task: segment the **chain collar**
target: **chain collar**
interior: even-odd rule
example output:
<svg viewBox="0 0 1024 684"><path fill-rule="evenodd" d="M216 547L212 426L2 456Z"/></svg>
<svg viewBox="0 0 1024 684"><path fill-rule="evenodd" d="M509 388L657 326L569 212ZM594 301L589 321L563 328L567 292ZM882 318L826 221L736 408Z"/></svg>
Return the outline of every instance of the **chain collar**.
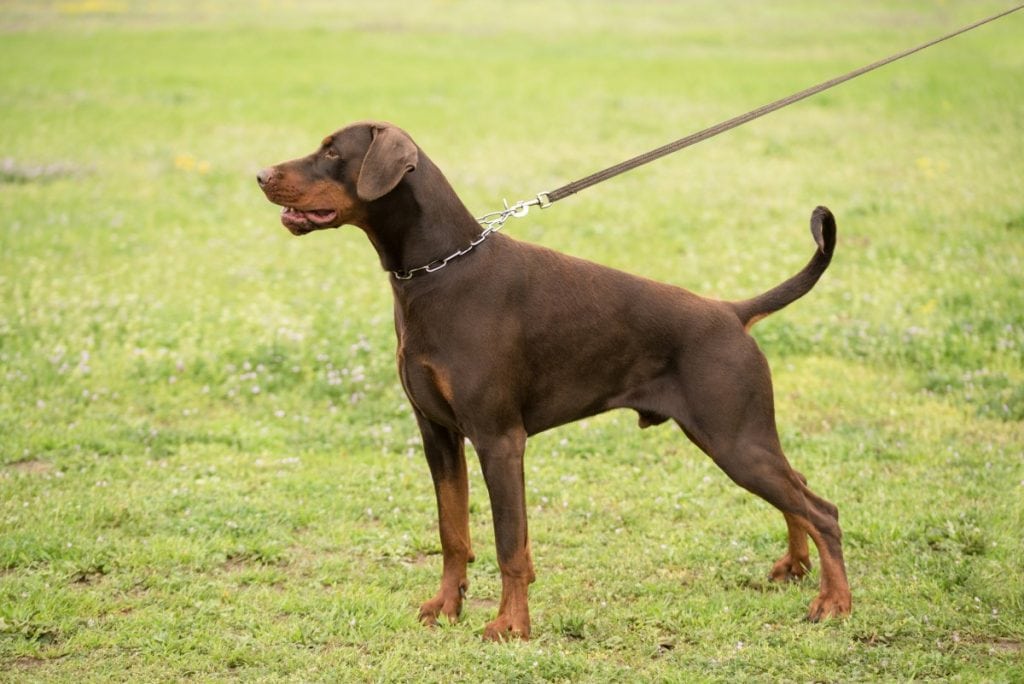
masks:
<svg viewBox="0 0 1024 684"><path fill-rule="evenodd" d="M505 200L503 210L492 212L476 219L484 228L483 232L467 246L443 258L437 259L423 266L405 270L395 270L390 273L398 280L408 280L418 274L432 273L442 269L455 259L467 254L493 234L500 230L510 217L521 218L527 215L531 206L538 206L545 209L550 203L545 192L531 200L518 202L510 207Z"/></svg>

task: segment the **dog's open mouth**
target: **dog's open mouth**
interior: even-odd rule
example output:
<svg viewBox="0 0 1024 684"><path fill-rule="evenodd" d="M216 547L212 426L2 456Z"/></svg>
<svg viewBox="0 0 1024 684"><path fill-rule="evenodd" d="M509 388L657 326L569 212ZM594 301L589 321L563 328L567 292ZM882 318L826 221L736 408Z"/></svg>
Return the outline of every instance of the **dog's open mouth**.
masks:
<svg viewBox="0 0 1024 684"><path fill-rule="evenodd" d="M320 228L331 227L332 222L338 218L338 211L330 209L301 210L287 206L282 209L281 216L282 224L295 235L303 235Z"/></svg>

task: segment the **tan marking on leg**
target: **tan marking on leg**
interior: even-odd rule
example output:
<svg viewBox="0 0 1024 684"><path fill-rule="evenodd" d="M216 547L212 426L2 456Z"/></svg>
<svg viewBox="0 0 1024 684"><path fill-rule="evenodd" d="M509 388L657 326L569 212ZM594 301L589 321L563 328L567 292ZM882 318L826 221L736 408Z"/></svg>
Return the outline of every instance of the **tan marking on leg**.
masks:
<svg viewBox="0 0 1024 684"><path fill-rule="evenodd" d="M818 550L821 570L821 577L819 594L810 604L808 619L815 622L832 617L842 617L848 615L851 611L852 600L842 557L834 555L822 534L809 520L800 516L794 516L794 520L803 527L814 542Z"/></svg>
<svg viewBox="0 0 1024 684"><path fill-rule="evenodd" d="M796 581L802 579L811 568L811 562L809 557L808 536L805 530L791 514L784 513L788 534L788 552L775 563L769 575L770 580L778 582L787 581Z"/></svg>

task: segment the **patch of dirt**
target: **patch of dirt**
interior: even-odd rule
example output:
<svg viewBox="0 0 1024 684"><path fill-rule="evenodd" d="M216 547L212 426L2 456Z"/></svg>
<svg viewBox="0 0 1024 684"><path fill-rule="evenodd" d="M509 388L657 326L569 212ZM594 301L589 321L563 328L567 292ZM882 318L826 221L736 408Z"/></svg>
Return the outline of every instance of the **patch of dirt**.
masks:
<svg viewBox="0 0 1024 684"><path fill-rule="evenodd" d="M853 636L853 639L858 642L870 646L885 646L890 644L893 639L891 635L881 634L877 632L872 632Z"/></svg>
<svg viewBox="0 0 1024 684"><path fill-rule="evenodd" d="M2 158L0 162L0 184L20 184L51 181L56 179L80 176L86 174L86 168L63 162L58 162L47 164L27 164L19 162L11 158Z"/></svg>
<svg viewBox="0 0 1024 684"><path fill-rule="evenodd" d="M71 577L71 584L81 586L91 586L100 582L107 573L106 568L93 567L82 569L74 572Z"/></svg>
<svg viewBox="0 0 1024 684"><path fill-rule="evenodd" d="M53 465L45 461L36 459L28 459L8 464L8 467L17 472L28 474L41 474L53 470Z"/></svg>
<svg viewBox="0 0 1024 684"><path fill-rule="evenodd" d="M962 634L955 631L950 634L948 641L944 645L951 647L968 644L974 647L981 647L986 649L990 655L1018 655L1024 652L1024 644L1020 640L1008 637L997 637L993 636Z"/></svg>
<svg viewBox="0 0 1024 684"><path fill-rule="evenodd" d="M233 555L228 557L221 566L224 571L230 573L243 571L249 568L251 559L249 557L242 555Z"/></svg>
<svg viewBox="0 0 1024 684"><path fill-rule="evenodd" d="M499 606L499 602L491 598L480 597L476 598L467 598L465 602L471 608L475 610L488 611L496 611Z"/></svg>
<svg viewBox="0 0 1024 684"><path fill-rule="evenodd" d="M24 670L32 670L46 665L48 661L44 659L28 656L22 656L14 659L12 662L14 668Z"/></svg>
<svg viewBox="0 0 1024 684"><path fill-rule="evenodd" d="M430 566L440 559L441 554L436 552L420 552L414 556L405 560L406 563L411 566L420 567Z"/></svg>
<svg viewBox="0 0 1024 684"><path fill-rule="evenodd" d="M975 637L967 640L981 646L987 646L991 654L1020 654L1024 649L1024 645L1021 641L1010 638L992 637Z"/></svg>

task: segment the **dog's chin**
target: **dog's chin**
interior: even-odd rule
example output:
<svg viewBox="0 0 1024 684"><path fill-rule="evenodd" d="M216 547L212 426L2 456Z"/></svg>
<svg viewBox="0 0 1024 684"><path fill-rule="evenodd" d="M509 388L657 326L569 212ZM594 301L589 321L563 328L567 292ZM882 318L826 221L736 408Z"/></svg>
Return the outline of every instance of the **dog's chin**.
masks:
<svg viewBox="0 0 1024 684"><path fill-rule="evenodd" d="M288 207L283 207L281 215L281 222L293 235L301 236L317 230L339 227L340 223L338 211L332 210L315 210L303 211Z"/></svg>

